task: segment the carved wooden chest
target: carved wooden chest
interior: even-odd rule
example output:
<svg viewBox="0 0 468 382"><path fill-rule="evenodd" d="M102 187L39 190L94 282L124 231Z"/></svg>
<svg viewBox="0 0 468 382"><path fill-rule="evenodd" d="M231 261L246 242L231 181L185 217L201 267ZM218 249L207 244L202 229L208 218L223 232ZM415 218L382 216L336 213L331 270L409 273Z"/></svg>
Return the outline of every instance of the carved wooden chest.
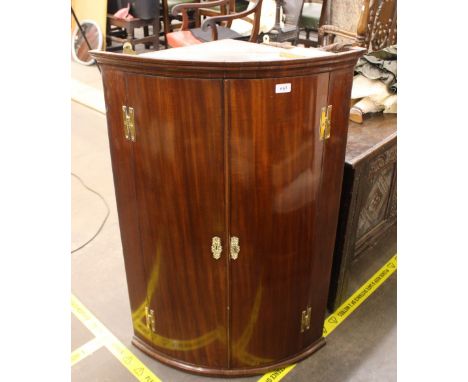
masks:
<svg viewBox="0 0 468 382"><path fill-rule="evenodd" d="M331 312L337 308L393 255L396 253L396 223L397 211L396 184L397 142L396 123L397 119L395 115L379 115L371 118L360 125L350 122L348 136L340 211L336 240L328 305Z"/></svg>

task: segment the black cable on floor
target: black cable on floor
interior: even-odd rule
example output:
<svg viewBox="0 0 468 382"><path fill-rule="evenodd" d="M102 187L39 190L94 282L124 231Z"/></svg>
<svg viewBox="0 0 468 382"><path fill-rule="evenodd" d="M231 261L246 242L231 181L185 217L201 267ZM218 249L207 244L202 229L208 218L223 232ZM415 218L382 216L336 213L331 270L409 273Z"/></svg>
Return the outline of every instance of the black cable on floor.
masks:
<svg viewBox="0 0 468 382"><path fill-rule="evenodd" d="M102 200L105 205L107 210L106 215L96 233L87 241L83 244L81 245L77 248L72 250L71 253L73 253L83 248L96 238L99 234L103 228L108 218L110 213L110 209L106 201L102 195L96 191L87 186L80 177L72 172L71 175L78 179L79 181L82 185L84 187L91 192L95 194Z"/></svg>

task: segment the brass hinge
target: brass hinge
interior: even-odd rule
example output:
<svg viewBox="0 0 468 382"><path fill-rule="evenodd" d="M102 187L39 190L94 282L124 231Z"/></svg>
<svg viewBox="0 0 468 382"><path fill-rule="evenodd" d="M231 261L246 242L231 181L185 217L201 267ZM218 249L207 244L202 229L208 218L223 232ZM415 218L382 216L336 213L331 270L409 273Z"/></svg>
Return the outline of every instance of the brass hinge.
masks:
<svg viewBox="0 0 468 382"><path fill-rule="evenodd" d="M130 141L134 142L136 141L135 130L134 115L134 111L133 107L122 106L122 111L124 130L125 138Z"/></svg>
<svg viewBox="0 0 468 382"><path fill-rule="evenodd" d="M330 138L331 124L331 119L332 105L328 105L327 107L323 107L321 110L320 127L320 140L326 140Z"/></svg>
<svg viewBox="0 0 468 382"><path fill-rule="evenodd" d="M306 310L302 311L301 324L301 333L305 331L310 329L311 312L311 308L309 305Z"/></svg>
<svg viewBox="0 0 468 382"><path fill-rule="evenodd" d="M145 310L146 324L147 328L153 332L155 332L156 331L155 326L155 320L154 311L153 309L149 309L146 305Z"/></svg>

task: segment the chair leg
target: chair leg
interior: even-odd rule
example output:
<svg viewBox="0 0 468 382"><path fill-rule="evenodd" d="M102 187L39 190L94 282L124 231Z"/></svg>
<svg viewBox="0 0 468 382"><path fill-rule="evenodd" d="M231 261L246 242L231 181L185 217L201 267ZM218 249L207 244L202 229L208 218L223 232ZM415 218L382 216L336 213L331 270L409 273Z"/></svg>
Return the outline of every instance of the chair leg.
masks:
<svg viewBox="0 0 468 382"><path fill-rule="evenodd" d="M111 35L111 28L110 23L108 19L106 19L106 49L112 45Z"/></svg>
<svg viewBox="0 0 468 382"><path fill-rule="evenodd" d="M320 47L325 45L324 42L324 38L325 38L322 34L318 33L317 42L317 46L319 46Z"/></svg>
<svg viewBox="0 0 468 382"><path fill-rule="evenodd" d="M143 27L143 31L144 37L148 37L149 35L149 26L147 25ZM151 45L151 43L145 43L145 49L150 49Z"/></svg>
<svg viewBox="0 0 468 382"><path fill-rule="evenodd" d="M131 44L133 49L135 49L134 41L134 29L133 27L129 27L127 30L127 41Z"/></svg>
<svg viewBox="0 0 468 382"><path fill-rule="evenodd" d="M167 33L170 33L170 20L168 14L168 10L166 6L165 7L165 2L166 4L168 3L164 1L162 2L163 20L163 24L164 32L163 30L164 36L164 44L166 49L168 48Z"/></svg>
<svg viewBox="0 0 468 382"><path fill-rule="evenodd" d="M159 34L160 24L159 17L158 17L153 20L153 33L154 37L153 48L155 50L159 50Z"/></svg>
<svg viewBox="0 0 468 382"><path fill-rule="evenodd" d="M195 21L195 28L199 28L201 25L201 15L199 10L197 9L196 8L194 17Z"/></svg>
<svg viewBox="0 0 468 382"><path fill-rule="evenodd" d="M298 29L296 34L291 43L292 43L293 46L297 46L299 38L299 29Z"/></svg>

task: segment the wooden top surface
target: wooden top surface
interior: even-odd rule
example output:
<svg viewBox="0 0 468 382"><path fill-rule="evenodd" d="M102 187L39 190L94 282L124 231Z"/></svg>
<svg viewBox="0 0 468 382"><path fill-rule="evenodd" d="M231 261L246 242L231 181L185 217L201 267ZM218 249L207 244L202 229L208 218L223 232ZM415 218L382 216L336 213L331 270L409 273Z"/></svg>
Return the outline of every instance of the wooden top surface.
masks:
<svg viewBox="0 0 468 382"><path fill-rule="evenodd" d="M229 39L225 39L206 43L145 53L138 55L141 57L156 59L184 61L213 62L258 62L267 61L290 60L335 56L337 54L313 48L308 48L294 47L290 49L281 48L264 44L258 44L242 41Z"/></svg>
<svg viewBox="0 0 468 382"><path fill-rule="evenodd" d="M397 114L385 114L377 114L364 121L362 125L351 121L349 122L348 139L345 160L346 163L354 167L358 163L365 157L386 143L396 138L397 134Z"/></svg>
<svg viewBox="0 0 468 382"><path fill-rule="evenodd" d="M352 70L358 59L366 51L362 48L353 47L343 52L337 53L323 51L313 48L306 48L294 47L290 49L235 40L219 40L211 42L184 47L144 53L137 55L130 55L100 51L90 51L91 55L97 60L98 64L136 73L173 77L191 77L215 79L244 78L272 78L302 76L342 69Z"/></svg>

